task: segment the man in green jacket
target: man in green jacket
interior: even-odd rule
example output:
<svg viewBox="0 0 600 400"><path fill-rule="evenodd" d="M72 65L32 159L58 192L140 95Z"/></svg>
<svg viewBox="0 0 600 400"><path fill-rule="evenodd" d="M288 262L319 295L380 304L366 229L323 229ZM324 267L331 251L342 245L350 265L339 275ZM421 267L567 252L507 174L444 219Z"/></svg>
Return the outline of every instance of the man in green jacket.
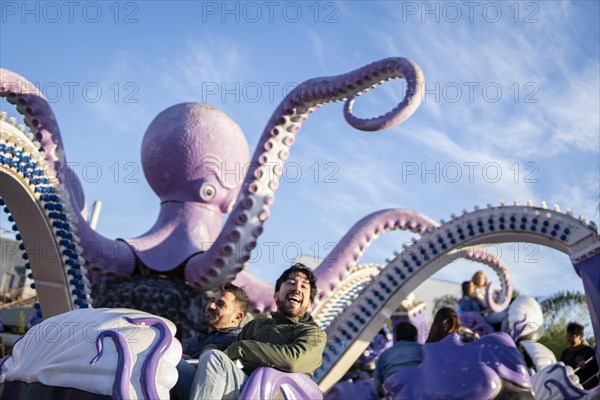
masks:
<svg viewBox="0 0 600 400"><path fill-rule="evenodd" d="M238 397L244 384L251 373L260 366L271 367L285 372L304 373L311 376L321 364L323 351L326 343L326 335L307 312L317 292L316 279L311 269L300 263L296 263L286 270L276 282L274 297L278 311L272 314L272 318L255 319L247 324L240 333L237 340L224 351L210 350L203 352L198 361L198 370L193 383L190 399L234 399Z"/></svg>

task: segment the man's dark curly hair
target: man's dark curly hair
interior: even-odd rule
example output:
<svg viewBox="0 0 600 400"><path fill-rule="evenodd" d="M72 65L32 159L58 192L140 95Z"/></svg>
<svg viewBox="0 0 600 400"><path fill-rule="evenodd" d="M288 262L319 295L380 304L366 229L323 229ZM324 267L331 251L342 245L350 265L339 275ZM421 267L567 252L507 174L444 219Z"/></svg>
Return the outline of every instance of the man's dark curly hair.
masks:
<svg viewBox="0 0 600 400"><path fill-rule="evenodd" d="M230 292L235 296L235 301L240 311L246 314L248 310L250 302L245 290L233 284L229 281L226 281L221 284L219 289L221 293Z"/></svg>
<svg viewBox="0 0 600 400"><path fill-rule="evenodd" d="M310 292L310 299L311 303L312 303L317 293L317 289L316 278L313 272L310 268L303 264L298 262L294 264L289 268L283 272L281 276L277 280L275 286L275 292L279 292L281 286L283 282L287 280L290 274L298 272L303 273L307 278L310 284L311 289Z"/></svg>
<svg viewBox="0 0 600 400"><path fill-rule="evenodd" d="M567 326L567 333L572 335L583 336L584 332L584 328L581 324L574 322L570 322Z"/></svg>

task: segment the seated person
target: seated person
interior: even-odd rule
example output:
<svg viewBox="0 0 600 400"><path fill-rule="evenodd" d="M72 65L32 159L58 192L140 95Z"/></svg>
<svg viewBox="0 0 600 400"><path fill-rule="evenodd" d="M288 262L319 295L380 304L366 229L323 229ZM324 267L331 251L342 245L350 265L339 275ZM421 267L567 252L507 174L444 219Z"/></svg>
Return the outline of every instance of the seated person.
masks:
<svg viewBox="0 0 600 400"><path fill-rule="evenodd" d="M487 277L483 271L476 271L471 280L474 285L473 299L479 304L481 313L484 318L489 324L493 325L495 330L499 331L502 324L503 320L507 318L508 313L505 311L497 312L493 312L488 309L488 305L486 301L486 288L488 284L488 280Z"/></svg>
<svg viewBox="0 0 600 400"><path fill-rule="evenodd" d="M479 270L480 271L476 271L471 280L474 286L474 298L479 304L481 310L487 309L486 296L486 289L488 282L487 277L483 271Z"/></svg>
<svg viewBox="0 0 600 400"><path fill-rule="evenodd" d="M387 378L403 368L420 364L422 360L422 344L418 343L418 332L416 327L412 324L408 322L399 322L395 328L395 336L397 341L392 347L387 349L381 353L377 361L374 376L375 386L378 392L383 394L382 384Z"/></svg>
<svg viewBox="0 0 600 400"><path fill-rule="evenodd" d="M460 326L459 320L456 311L448 307L442 307L435 315L426 343L436 342L441 340L452 333L458 333Z"/></svg>
<svg viewBox="0 0 600 400"><path fill-rule="evenodd" d="M462 284L462 291L463 295L461 299L458 300L458 306L462 312L470 312L474 311L476 312L480 312L480 307L478 303L475 299L474 291L475 287L472 281L464 281Z"/></svg>
<svg viewBox="0 0 600 400"><path fill-rule="evenodd" d="M594 348L588 345L583 337L584 331L583 326L577 323L572 322L567 325L566 335L568 346L561 354L560 359L565 365L569 365L575 370L575 374L579 377L580 383L584 389L590 389L599 384L598 376L599 368L596 360Z"/></svg>
<svg viewBox="0 0 600 400"><path fill-rule="evenodd" d="M249 375L259 367L271 367L285 372L304 373L310 377L321 364L323 351L326 343L326 335L313 320L308 311L317 292L316 279L311 269L300 263L295 263L276 280L274 298L278 309L270 318L255 319L244 326L236 341L224 351L209 349L201 354L198 364L198 369L192 387L191 399L234 399L238 397Z"/></svg>
<svg viewBox="0 0 600 400"><path fill-rule="evenodd" d="M241 330L240 325L249 307L249 300L245 290L229 282L224 282L205 308L204 319L206 325L203 331L197 336L184 339L182 344L183 350L183 358L177 366L179 377L175 386L171 391L171 398L176 399L187 399L196 373L196 368L184 360L191 358L198 358L205 348L214 348L223 350L236 340L237 336Z"/></svg>

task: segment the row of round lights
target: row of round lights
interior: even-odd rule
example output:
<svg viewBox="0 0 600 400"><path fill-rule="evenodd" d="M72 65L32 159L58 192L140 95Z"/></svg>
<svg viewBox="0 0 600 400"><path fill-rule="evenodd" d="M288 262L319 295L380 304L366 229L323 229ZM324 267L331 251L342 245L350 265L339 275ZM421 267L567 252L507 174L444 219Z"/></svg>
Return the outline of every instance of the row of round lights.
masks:
<svg viewBox="0 0 600 400"><path fill-rule="evenodd" d="M13 171L31 188L38 198L40 205L44 210L55 233L68 277L71 291L72 302L76 308L89 308L92 302L83 258L80 256L81 250L77 244L79 241L74 228L69 222L68 207L59 195L62 191L59 182L48 174L49 168L42 158L36 155L34 151L42 146L32 138L32 134L25 132L24 124L18 127L21 136L12 142L10 133L15 129L7 130L0 141L0 165ZM23 240L13 217L4 201L0 197L0 205L8 216L9 221L13 223L12 230L17 232L16 236L24 259L28 278L34 279ZM39 303L35 304L36 316L41 319L42 315ZM0 121L6 121L7 117L4 111L0 116ZM13 118L9 118L8 123L15 126L17 121ZM26 149L25 146L18 146L24 142L31 144L30 149ZM35 282L30 286L35 289Z"/></svg>

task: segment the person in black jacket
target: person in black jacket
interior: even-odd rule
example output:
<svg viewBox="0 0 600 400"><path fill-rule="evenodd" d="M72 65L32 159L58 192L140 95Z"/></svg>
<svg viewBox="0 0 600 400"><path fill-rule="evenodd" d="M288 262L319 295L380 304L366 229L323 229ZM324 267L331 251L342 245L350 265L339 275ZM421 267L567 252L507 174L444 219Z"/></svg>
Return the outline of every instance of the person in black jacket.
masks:
<svg viewBox="0 0 600 400"><path fill-rule="evenodd" d="M595 350L583 339L584 330L583 326L574 322L568 323L566 335L568 346L561 354L560 360L566 365L570 366L574 369L577 376L584 389L588 389L598 385L598 374L599 370L595 355Z"/></svg>

